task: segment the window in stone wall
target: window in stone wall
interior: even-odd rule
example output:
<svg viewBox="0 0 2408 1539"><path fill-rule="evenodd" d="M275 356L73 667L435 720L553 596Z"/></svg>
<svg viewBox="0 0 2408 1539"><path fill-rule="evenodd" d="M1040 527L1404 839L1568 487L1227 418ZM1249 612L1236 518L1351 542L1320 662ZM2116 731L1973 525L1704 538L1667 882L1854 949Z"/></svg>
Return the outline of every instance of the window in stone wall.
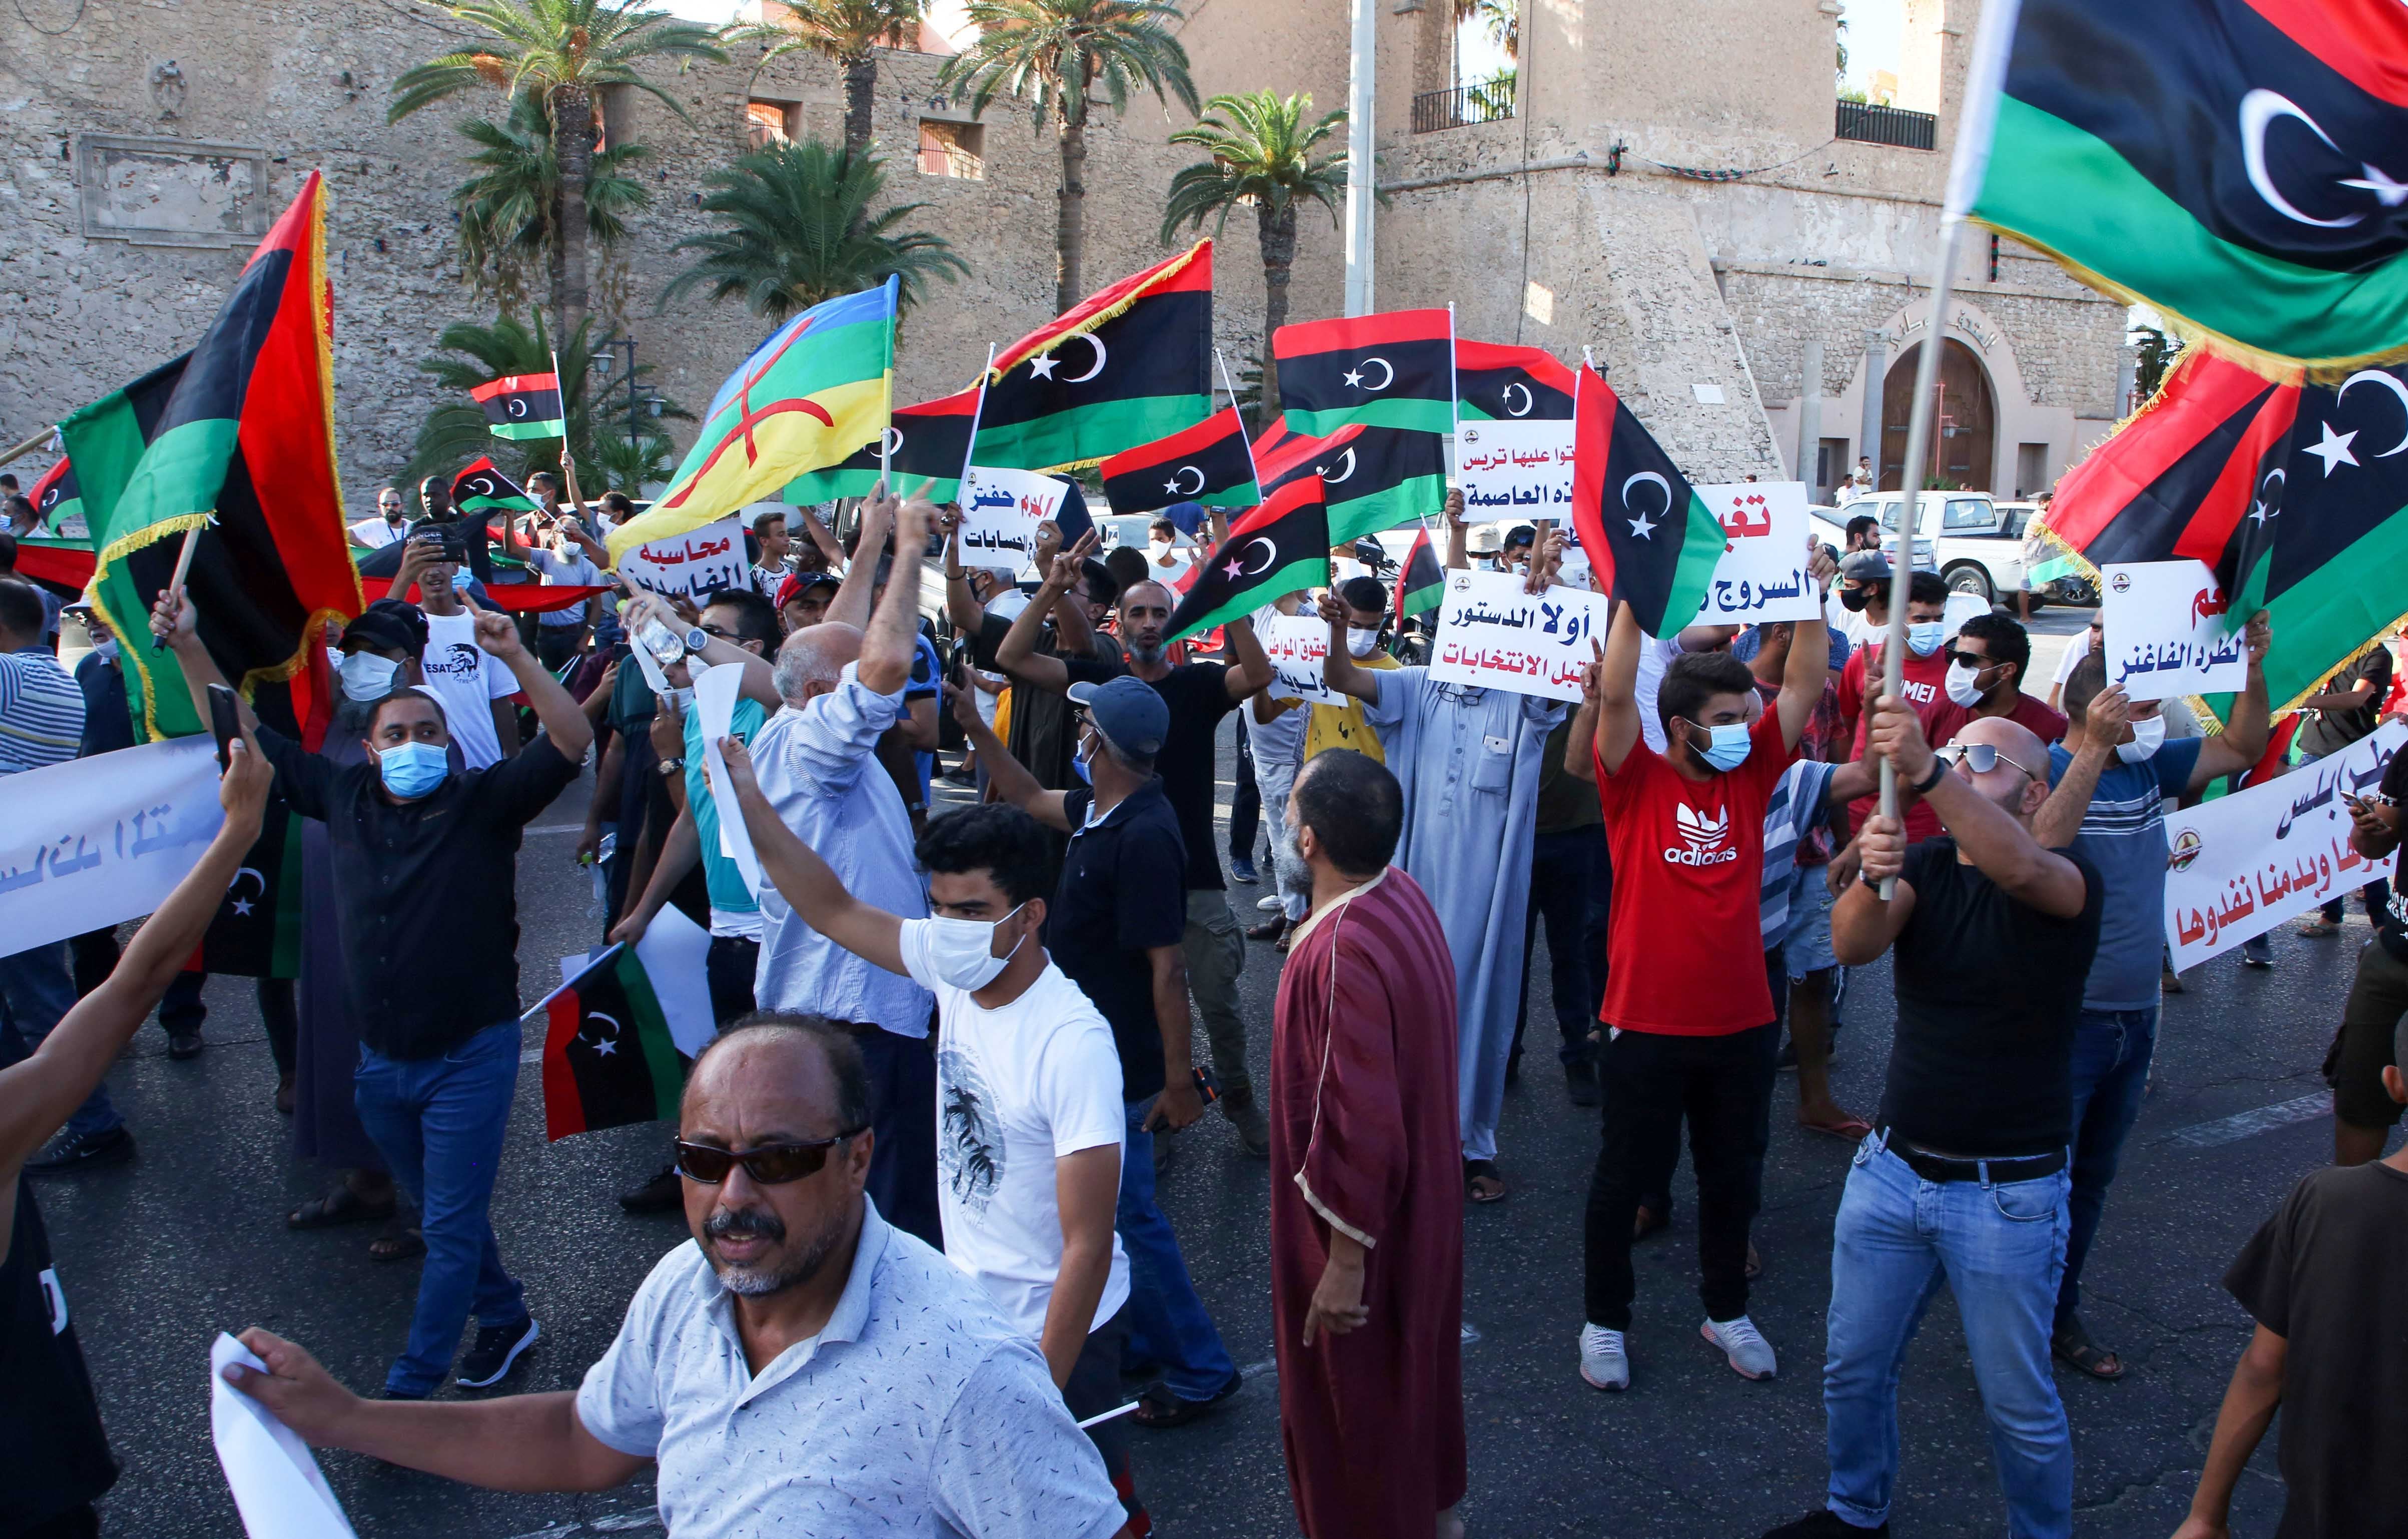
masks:
<svg viewBox="0 0 2408 1539"><path fill-rule="evenodd" d="M796 104L765 99L752 99L747 106L747 130L750 149L758 150L791 142L799 137L799 110Z"/></svg>
<svg viewBox="0 0 2408 1539"><path fill-rule="evenodd" d="M920 174L966 180L983 180L982 125L922 119L917 165Z"/></svg>

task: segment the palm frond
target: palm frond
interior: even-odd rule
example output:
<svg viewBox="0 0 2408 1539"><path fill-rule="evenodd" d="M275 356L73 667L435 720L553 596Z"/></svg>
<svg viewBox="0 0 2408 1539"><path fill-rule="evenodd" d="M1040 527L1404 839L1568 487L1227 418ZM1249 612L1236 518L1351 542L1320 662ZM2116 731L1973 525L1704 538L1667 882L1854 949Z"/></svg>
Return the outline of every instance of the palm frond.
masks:
<svg viewBox="0 0 2408 1539"><path fill-rule="evenodd" d="M1167 0L970 0L968 14L981 35L968 50L948 60L939 75L941 85L967 87L974 110L982 111L998 93L1025 99L1039 122L1083 122L1090 92L1099 86L1115 113L1125 111L1135 88L1141 86L1161 100L1178 99L1192 114L1201 110L1185 51L1173 28L1184 19L1180 7Z"/></svg>
<svg viewBox="0 0 2408 1539"><path fill-rule="evenodd" d="M1199 228L1211 218L1219 232L1233 210L1243 206L1265 207L1276 211L1305 202L1319 202L1338 222L1347 180L1343 153L1316 151L1346 121L1341 109L1307 122L1313 102L1307 93L1281 97L1270 91L1213 96L1198 123L1170 135L1170 143L1197 146L1212 157L1177 172L1167 195L1160 239L1170 242L1182 223Z"/></svg>

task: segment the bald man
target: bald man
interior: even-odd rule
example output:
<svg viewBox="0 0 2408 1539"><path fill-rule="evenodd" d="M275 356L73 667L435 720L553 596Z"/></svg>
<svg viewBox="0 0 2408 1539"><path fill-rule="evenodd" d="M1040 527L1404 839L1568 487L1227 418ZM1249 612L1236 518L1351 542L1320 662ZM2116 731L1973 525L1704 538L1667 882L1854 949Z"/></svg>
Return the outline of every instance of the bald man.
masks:
<svg viewBox="0 0 2408 1539"><path fill-rule="evenodd" d="M670 1539L792 1531L834 1539L903 1532L957 1532L974 1539L1103 1539L1125 1532L1123 1510L1093 1446L1069 1415L1036 1346L1004 1321L977 1283L930 1248L887 1224L864 1190L875 1156L868 1080L855 1038L835 1022L763 1013L739 1019L699 1057L685 1087L675 1150L692 1240L665 1256L638 1289L613 1345L576 1391L431 1403L364 1400L346 1390L302 1348L254 1327L241 1336L268 1372L230 1366L226 1376L315 1446L340 1446L490 1489L595 1491L620 1486L656 1461L658 1515Z"/></svg>
<svg viewBox="0 0 2408 1539"><path fill-rule="evenodd" d="M1909 847L1900 818L1870 816L1858 836L1863 873L1833 908L1832 945L1841 963L1861 967L1893 947L1897 1024L1881 1110L1850 1172L1836 1221L1824 1391L1830 1465L1825 1503L1766 1539L1834 1539L1885 1530L1897 1476L1897 1385L1901 1360L1937 1279L1956 1292L2014 1534L2071 1534L2073 1458L2067 1420L2052 1377L2049 1341L2070 1215L2066 1149L2071 1131L2071 1056L2083 988L2099 939L2102 886L2097 868L2077 852L2044 849L2031 827L2049 793L2046 748L2031 730L2006 717L1977 718L1935 755L1912 707L1885 694L1870 724L1869 748L1893 764L1902 790L1929 805L1943 832Z"/></svg>

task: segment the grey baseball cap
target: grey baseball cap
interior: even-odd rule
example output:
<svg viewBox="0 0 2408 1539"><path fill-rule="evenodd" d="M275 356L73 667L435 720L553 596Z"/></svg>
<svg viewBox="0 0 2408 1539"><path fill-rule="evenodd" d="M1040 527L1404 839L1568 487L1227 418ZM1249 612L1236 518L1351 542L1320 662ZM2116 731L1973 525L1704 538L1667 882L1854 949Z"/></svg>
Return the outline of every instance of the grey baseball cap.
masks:
<svg viewBox="0 0 2408 1539"><path fill-rule="evenodd" d="M1072 684L1066 693L1073 704L1086 711L1102 734L1125 752L1150 755L1159 752L1168 730L1168 705L1154 688L1132 675L1124 674L1101 683L1083 682Z"/></svg>
<svg viewBox="0 0 2408 1539"><path fill-rule="evenodd" d="M1839 567L1839 575L1842 580L1864 583L1885 583L1891 579L1892 569L1885 554L1873 549L1853 552L1842 558Z"/></svg>

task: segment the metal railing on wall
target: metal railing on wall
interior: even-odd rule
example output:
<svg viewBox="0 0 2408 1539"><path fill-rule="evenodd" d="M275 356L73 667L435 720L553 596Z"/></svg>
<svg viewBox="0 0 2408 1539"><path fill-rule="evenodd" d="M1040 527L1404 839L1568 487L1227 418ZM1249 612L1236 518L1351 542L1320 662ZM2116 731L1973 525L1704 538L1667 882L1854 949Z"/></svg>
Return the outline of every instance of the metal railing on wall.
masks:
<svg viewBox="0 0 2408 1539"><path fill-rule="evenodd" d="M1412 98L1412 133L1419 134L1472 124L1506 120L1514 117L1515 79L1510 74L1488 80L1436 92L1418 93Z"/></svg>
<svg viewBox="0 0 2408 1539"><path fill-rule="evenodd" d="M1837 138L1921 150L1935 149L1937 115L1881 105L1840 100L1836 105L1836 135Z"/></svg>

